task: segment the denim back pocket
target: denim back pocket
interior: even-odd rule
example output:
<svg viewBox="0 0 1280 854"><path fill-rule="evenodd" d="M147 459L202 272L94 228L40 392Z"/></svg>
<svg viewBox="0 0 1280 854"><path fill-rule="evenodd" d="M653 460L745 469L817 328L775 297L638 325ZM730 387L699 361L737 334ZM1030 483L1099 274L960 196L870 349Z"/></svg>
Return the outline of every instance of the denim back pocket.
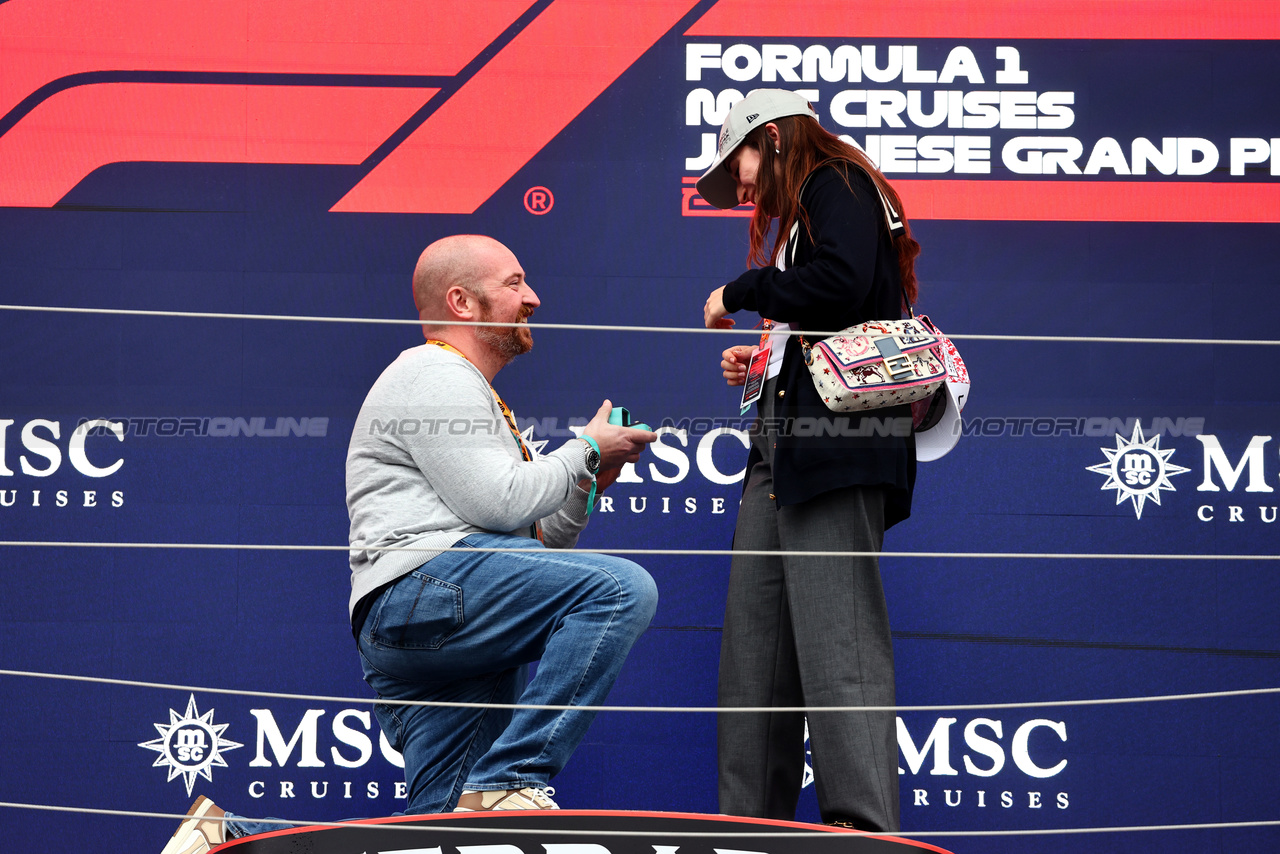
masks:
<svg viewBox="0 0 1280 854"><path fill-rule="evenodd" d="M458 586L414 570L388 589L381 597L374 611L369 636L373 644L386 648L401 649L438 649L463 623L462 591Z"/></svg>

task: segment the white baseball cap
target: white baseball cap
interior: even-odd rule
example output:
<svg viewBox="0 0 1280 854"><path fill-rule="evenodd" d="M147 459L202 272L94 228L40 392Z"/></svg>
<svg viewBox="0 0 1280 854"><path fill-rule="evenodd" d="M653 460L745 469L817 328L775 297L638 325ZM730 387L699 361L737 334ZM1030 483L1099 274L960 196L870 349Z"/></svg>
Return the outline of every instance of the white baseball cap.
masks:
<svg viewBox="0 0 1280 854"><path fill-rule="evenodd" d="M947 375L944 387L935 396L921 424L915 429L916 459L921 462L935 461L949 452L956 444L962 431L961 414L970 392L970 378L966 367L950 338L943 337L942 353Z"/></svg>
<svg viewBox="0 0 1280 854"><path fill-rule="evenodd" d="M805 98L788 90L776 89L757 89L750 92L729 110L720 132L717 153L712 165L699 179L696 185L698 193L709 203L718 208L727 209L738 206L737 187L734 178L722 165L744 141L750 132L770 121L791 115L808 115L816 120L818 116Z"/></svg>

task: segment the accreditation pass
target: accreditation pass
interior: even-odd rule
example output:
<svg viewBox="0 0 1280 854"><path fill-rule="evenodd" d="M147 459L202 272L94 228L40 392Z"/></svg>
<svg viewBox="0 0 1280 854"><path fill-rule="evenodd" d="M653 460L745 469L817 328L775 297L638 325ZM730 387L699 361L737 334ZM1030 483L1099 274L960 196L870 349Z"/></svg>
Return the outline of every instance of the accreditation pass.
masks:
<svg viewBox="0 0 1280 854"><path fill-rule="evenodd" d="M750 357L746 379L744 385L741 406L741 414L746 414L752 404L759 400L763 387L771 349L769 346L757 347L753 349Z"/></svg>

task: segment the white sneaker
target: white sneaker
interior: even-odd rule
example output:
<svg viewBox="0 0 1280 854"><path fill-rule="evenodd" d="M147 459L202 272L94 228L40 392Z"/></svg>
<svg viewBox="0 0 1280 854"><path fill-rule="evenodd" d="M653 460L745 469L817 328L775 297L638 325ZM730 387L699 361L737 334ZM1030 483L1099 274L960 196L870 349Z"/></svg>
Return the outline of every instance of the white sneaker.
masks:
<svg viewBox="0 0 1280 854"><path fill-rule="evenodd" d="M201 796L192 805L185 819L160 854L203 854L226 841L224 821L215 820L225 815L225 811L218 807L208 798Z"/></svg>
<svg viewBox="0 0 1280 854"><path fill-rule="evenodd" d="M559 810L558 805L549 797L555 793L553 788L536 788L528 787L517 790L504 790L469 792L462 795L454 812L494 811L499 810Z"/></svg>

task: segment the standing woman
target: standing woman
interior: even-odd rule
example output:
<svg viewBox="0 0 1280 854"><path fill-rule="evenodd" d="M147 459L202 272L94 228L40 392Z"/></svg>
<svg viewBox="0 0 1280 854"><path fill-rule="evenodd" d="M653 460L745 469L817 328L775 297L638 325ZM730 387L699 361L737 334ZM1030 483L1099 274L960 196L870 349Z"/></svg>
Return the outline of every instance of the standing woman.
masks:
<svg viewBox="0 0 1280 854"><path fill-rule="evenodd" d="M897 194L863 153L822 129L806 99L784 90L755 90L731 109L722 128L716 160L696 185L703 198L720 209L752 202L749 270L708 296L704 319L708 329L733 326L727 315L745 309L764 317L766 330L838 330L865 321L898 319L916 296L914 262L920 246L911 238ZM885 529L908 517L917 463L909 405L838 416L826 407L809 377L799 336L773 334L733 543L736 550L880 551ZM733 556L720 661L719 703L722 707L892 706L895 702L892 641L876 557L770 557ZM819 808L824 822L872 831L900 829L895 713L809 713L808 728ZM802 783L805 717L802 713L721 713L718 730L719 806L727 814L793 820ZM724 350L721 366L730 386L743 385L752 346ZM765 241L776 224L771 248Z"/></svg>

